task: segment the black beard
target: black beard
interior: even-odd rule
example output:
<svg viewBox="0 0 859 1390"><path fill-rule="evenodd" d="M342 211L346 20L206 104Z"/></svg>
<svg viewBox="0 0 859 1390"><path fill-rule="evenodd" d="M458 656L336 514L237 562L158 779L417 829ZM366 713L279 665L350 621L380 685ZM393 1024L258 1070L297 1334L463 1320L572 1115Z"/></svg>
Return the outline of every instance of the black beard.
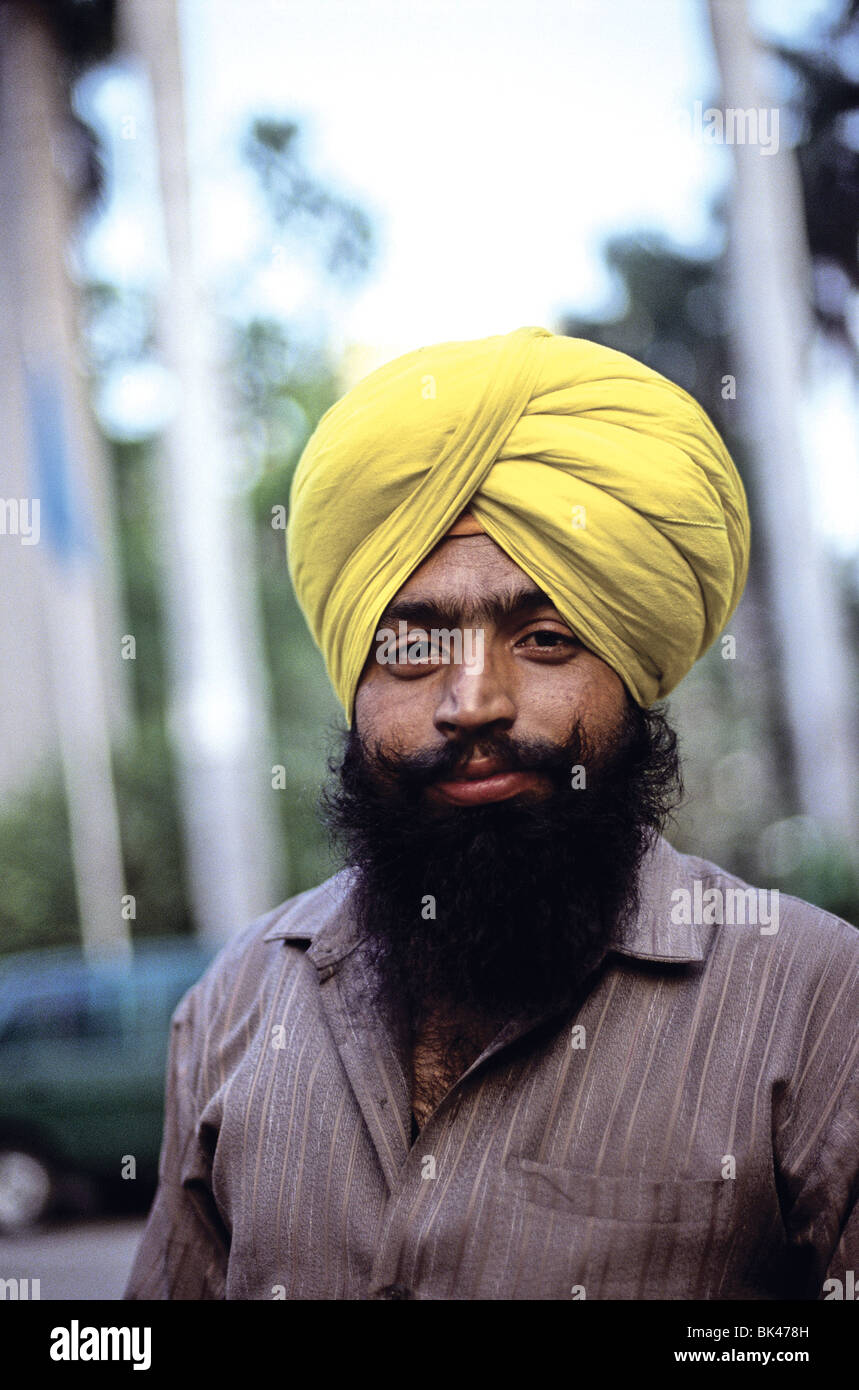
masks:
<svg viewBox="0 0 859 1390"><path fill-rule="evenodd" d="M638 875L642 858L683 792L676 737L661 711L642 709L629 699L622 724L607 744L593 748L578 720L564 745L497 734L448 744L436 752L405 755L393 749L368 748L352 727L340 760L328 764L335 781L322 793L323 822L356 871L353 903L359 930L369 938L377 982L371 1003L394 1026L411 1032L438 1007L493 1018L561 1009L575 998L586 976L602 957L615 923L638 908ZM527 792L499 802L468 806L438 803L425 796L428 785L459 766L478 745L481 757L498 756L510 770L536 771L546 776L552 789L543 795ZM571 786L574 767L586 768L586 788Z"/></svg>

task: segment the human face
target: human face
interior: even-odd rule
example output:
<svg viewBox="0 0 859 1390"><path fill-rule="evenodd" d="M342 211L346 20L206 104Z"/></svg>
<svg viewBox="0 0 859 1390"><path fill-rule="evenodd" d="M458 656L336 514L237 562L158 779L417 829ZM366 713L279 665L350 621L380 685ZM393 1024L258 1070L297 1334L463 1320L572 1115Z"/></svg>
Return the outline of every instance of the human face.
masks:
<svg viewBox="0 0 859 1390"><path fill-rule="evenodd" d="M483 636L482 662L471 665L439 661L377 660L377 642L369 654L355 696L355 724L363 740L406 754L435 751L452 742L462 749L462 761L449 779L435 783L427 792L431 797L463 806L507 799L524 792L540 796L549 792L548 779L542 774L507 770L486 746L500 733L514 741L532 739L563 745L577 717L594 748L608 747L621 726L627 699L624 685L612 668L582 644L552 603L523 570L486 534L443 540L392 599L377 628L398 630L400 619L419 635L437 629L479 629Z"/></svg>

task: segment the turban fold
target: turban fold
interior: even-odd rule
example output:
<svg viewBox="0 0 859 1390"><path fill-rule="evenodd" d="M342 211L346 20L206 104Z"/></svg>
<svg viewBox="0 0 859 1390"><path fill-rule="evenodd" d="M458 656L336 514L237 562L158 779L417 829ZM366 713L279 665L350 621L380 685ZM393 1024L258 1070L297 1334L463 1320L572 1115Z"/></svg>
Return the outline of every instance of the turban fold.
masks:
<svg viewBox="0 0 859 1390"><path fill-rule="evenodd" d="M624 353L533 327L481 340L446 343L413 351L370 373L324 414L304 450L293 478L286 542L293 587L350 724L359 679L385 607L464 509L548 596L579 639L615 670L640 706L648 706L669 693L714 640L736 608L746 580L749 550L749 516L742 482L716 429L700 406L682 389Z"/></svg>

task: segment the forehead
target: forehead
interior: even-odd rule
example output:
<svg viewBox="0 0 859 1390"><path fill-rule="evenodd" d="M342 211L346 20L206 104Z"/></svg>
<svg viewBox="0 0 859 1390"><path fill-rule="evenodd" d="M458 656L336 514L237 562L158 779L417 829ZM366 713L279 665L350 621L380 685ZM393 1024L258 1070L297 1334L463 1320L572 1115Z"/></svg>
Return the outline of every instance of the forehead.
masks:
<svg viewBox="0 0 859 1390"><path fill-rule="evenodd" d="M443 539L409 577L397 594L397 598L407 597L414 593L443 596L459 593L512 592L522 588L533 588L533 581L487 534Z"/></svg>
<svg viewBox="0 0 859 1390"><path fill-rule="evenodd" d="M486 535L445 538L390 599L380 619L380 627L386 627L403 620L428 626L478 626L522 621L527 616L559 616L554 603L539 585Z"/></svg>

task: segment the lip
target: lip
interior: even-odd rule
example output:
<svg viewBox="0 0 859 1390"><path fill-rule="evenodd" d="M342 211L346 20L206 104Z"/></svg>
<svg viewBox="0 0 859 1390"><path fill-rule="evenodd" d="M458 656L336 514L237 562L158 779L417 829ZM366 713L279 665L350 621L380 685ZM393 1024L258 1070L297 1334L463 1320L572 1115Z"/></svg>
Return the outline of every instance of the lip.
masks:
<svg viewBox="0 0 859 1390"><path fill-rule="evenodd" d="M446 780L458 782L465 781L475 781L489 778L489 777L510 771L500 759L485 758L470 761L457 770L454 777Z"/></svg>
<svg viewBox="0 0 859 1390"><path fill-rule="evenodd" d="M458 777L437 782L432 789L446 799L457 804L468 805L504 800L527 790L531 790L541 787L543 779L536 773L506 770L498 770L500 764L487 760L481 763L467 764Z"/></svg>

